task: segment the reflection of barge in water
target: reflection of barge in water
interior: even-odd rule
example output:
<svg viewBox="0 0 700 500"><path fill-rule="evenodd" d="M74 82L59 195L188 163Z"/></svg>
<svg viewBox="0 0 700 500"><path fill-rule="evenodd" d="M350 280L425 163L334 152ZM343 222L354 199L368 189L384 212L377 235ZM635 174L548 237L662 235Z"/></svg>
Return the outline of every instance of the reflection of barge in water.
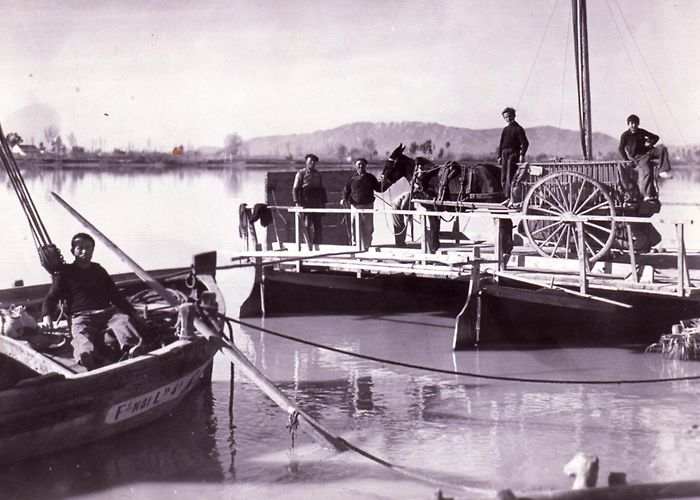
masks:
<svg viewBox="0 0 700 500"><path fill-rule="evenodd" d="M614 259L591 262L587 259L541 257L529 246L517 246L508 257L500 247L497 234L490 244L459 240L433 254L427 253L426 248L381 246L364 253L349 245L331 247L335 252L303 252L300 240L295 238L296 252L247 252L234 255L233 261L257 261L256 286L241 310L241 315L303 313L359 313L437 310L459 317L454 342L456 348L508 341L569 342L592 344L647 343L654 341L681 319L698 316L700 294L695 285L700 279L700 254L689 253L685 248L684 226L690 221L661 221L657 216L650 218L611 216L622 228L632 224L675 223L678 246L677 253L640 254L627 250L616 254ZM468 211L438 213L445 217L486 217L495 221L506 217L517 221L525 216L518 212L473 204ZM404 212L425 220L429 212L412 210ZM571 224L586 220L586 216L570 216L564 222ZM343 209L325 209L326 213L339 216ZM292 218L305 209L288 208ZM269 227L269 241L279 236Z"/></svg>

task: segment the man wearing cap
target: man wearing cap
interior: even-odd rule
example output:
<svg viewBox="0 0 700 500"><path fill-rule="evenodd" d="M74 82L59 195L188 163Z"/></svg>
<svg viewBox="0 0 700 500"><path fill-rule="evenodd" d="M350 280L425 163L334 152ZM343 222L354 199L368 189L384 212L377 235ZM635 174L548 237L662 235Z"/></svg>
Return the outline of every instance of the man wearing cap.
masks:
<svg viewBox="0 0 700 500"><path fill-rule="evenodd" d="M89 370L97 368L117 359L124 353L134 356L143 352L144 348L140 331L145 331L146 326L132 305L117 288L113 280L103 267L92 261L95 242L91 236L85 233L78 233L71 239L71 252L75 258L73 264L64 264L60 273L53 275L52 285L42 304L43 326L53 330L53 315L60 299L66 298L70 311L73 354L75 361Z"/></svg>
<svg viewBox="0 0 700 500"><path fill-rule="evenodd" d="M373 209L375 200L374 191L380 191L380 186L376 177L372 174L366 171L367 164L367 160L363 158L358 158L355 162L356 172L348 179L343 192L341 202L341 206L348 206L348 204L357 209ZM374 227L372 213L352 213L352 231L355 244L359 244L363 251L368 249L371 245ZM358 219L359 219L360 235L356 234Z"/></svg>
<svg viewBox="0 0 700 500"><path fill-rule="evenodd" d="M507 198L510 198L511 192L511 184L517 170L517 162L524 162L529 143L524 130L515 120L516 113L514 108L506 107L502 112L502 116L507 123L502 132L500 142L497 151L498 160L501 166L501 183L504 194Z"/></svg>
<svg viewBox="0 0 700 500"><path fill-rule="evenodd" d="M293 199L296 206L300 206L304 208L324 208L327 201L326 191L323 185L321 173L316 168L316 164L320 159L314 154L308 154L305 156L306 166L296 174L293 186ZM303 218L305 237L310 250L314 249L319 250L322 237L322 214L318 213L304 213Z"/></svg>
<svg viewBox="0 0 700 500"><path fill-rule="evenodd" d="M659 136L639 127L640 120L637 115L632 114L627 119L628 128L621 136L619 146L619 152L623 159L633 161L638 171L638 183L639 189L645 201L653 201L658 200L658 192L655 184L652 160L659 160L659 177L666 178L672 178L669 157L667 148L662 145L656 145L659 140Z"/></svg>

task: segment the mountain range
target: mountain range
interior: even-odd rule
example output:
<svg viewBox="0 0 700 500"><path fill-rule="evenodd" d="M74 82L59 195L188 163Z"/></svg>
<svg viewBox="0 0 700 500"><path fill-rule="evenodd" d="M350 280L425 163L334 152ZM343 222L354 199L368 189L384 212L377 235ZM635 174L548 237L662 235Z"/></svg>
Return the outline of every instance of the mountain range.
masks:
<svg viewBox="0 0 700 500"><path fill-rule="evenodd" d="M383 122L379 123L361 122L347 124L331 129L301 134L279 135L252 138L243 142L244 154L250 157L291 157L297 159L312 151L324 160L334 160L343 158L347 155L379 156L383 158L400 143L410 146L411 142L420 145L431 140L433 157L460 159L470 157L495 159L502 129L472 129L448 126L436 123L413 122ZM530 144L528 156L534 158L538 156L577 158L581 157L580 135L578 131L567 130L549 126L527 127L526 131ZM593 143L596 158L617 155L618 139L602 133L593 133ZM427 153L427 149L417 149L414 156Z"/></svg>

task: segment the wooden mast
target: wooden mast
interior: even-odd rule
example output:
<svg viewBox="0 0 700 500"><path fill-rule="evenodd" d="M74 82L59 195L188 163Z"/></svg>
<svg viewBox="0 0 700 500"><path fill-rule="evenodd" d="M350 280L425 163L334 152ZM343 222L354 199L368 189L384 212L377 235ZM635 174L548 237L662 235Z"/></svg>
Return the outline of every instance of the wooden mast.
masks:
<svg viewBox="0 0 700 500"><path fill-rule="evenodd" d="M579 116L582 150L584 159L591 160L593 155L592 142L591 107L588 47L587 22L586 0L572 0L572 16L574 35L574 46L575 52L579 107Z"/></svg>

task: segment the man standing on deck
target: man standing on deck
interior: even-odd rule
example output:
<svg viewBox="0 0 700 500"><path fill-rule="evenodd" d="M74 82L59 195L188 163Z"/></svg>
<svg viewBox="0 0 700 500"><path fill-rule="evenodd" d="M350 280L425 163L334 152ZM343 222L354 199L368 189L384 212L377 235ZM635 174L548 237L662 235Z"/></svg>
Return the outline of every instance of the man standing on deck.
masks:
<svg viewBox="0 0 700 500"><path fill-rule="evenodd" d="M316 168L316 163L320 160L314 153L305 155L306 167L298 172L295 177L293 188L293 199L296 206L300 206L304 208L324 208L327 201L327 197L321 174ZM302 215L303 221L304 235L310 250L319 250L322 239L322 214L318 213L306 213Z"/></svg>
<svg viewBox="0 0 700 500"><path fill-rule="evenodd" d="M75 360L89 370L99 367L111 361L108 351L117 343L122 352L135 356L142 347L142 339L136 327L143 327L143 322L133 307L117 288L113 280L102 266L91 261L95 245L94 239L86 233L78 233L71 239L71 252L76 260L71 264L66 264L58 274L54 274L52 285L42 305L43 327L53 329L52 315L60 299L66 298L71 318L71 327L73 354ZM112 332L113 338L104 331L108 329Z"/></svg>
<svg viewBox="0 0 700 500"><path fill-rule="evenodd" d="M627 119L628 129L621 136L619 146L619 153L625 161L633 161L638 171L638 183L639 189L645 201L658 201L658 192L654 181L653 160L659 160L659 178L671 178L671 168L667 148L662 145L656 145L659 140L659 136L639 127L640 120L637 115L632 114Z"/></svg>
<svg viewBox="0 0 700 500"><path fill-rule="evenodd" d="M367 160L363 158L358 158L355 163L356 169L356 173L349 178L344 189L341 201L342 206L350 205L358 209L373 209L375 197L373 192L380 191L380 186L376 177L372 174L366 171L367 165ZM360 245L361 250L366 251L371 245L374 227L372 213L353 213L352 218L352 231L354 243ZM357 228L358 218L360 226L360 234L356 234Z"/></svg>
<svg viewBox="0 0 700 500"><path fill-rule="evenodd" d="M507 107L502 111L502 115L507 124L502 132L500 142L497 151L498 161L501 166L501 183L504 195L509 199L511 195L511 183L516 174L518 162L524 162L529 143L524 130L515 120L516 113L514 108Z"/></svg>

